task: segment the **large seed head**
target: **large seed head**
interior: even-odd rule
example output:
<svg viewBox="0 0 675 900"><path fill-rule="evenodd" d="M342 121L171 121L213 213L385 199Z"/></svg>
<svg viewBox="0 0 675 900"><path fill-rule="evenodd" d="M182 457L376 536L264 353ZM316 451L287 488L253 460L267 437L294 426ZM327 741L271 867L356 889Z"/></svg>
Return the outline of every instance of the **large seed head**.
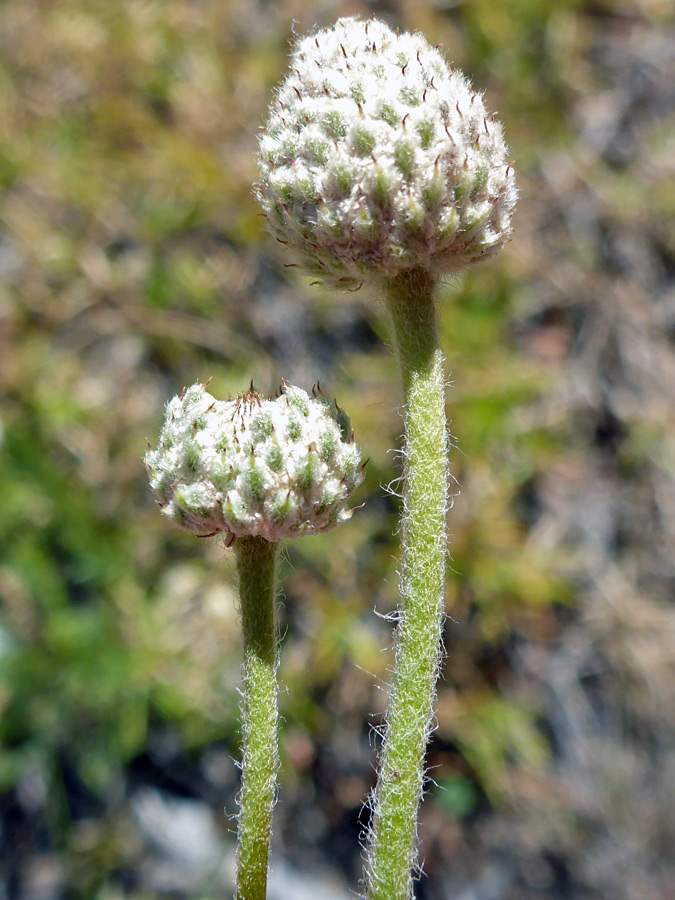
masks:
<svg viewBox="0 0 675 900"><path fill-rule="evenodd" d="M223 532L230 538L260 536L274 543L288 537L328 530L353 514L348 505L349 496L363 479L360 450L354 441L346 414L320 394L312 398L302 389L284 384L279 398L268 401L252 390L231 401L217 401L198 383L169 402L157 449L148 451L145 457L151 484L163 513L188 530L202 536Z"/></svg>
<svg viewBox="0 0 675 900"><path fill-rule="evenodd" d="M293 50L290 73L279 89L260 143L258 192L271 232L292 250L301 266L320 280L338 287L353 288L368 278L392 278L407 269L421 268L435 275L456 270L496 253L511 236L511 219L516 199L515 182L500 124L488 115L483 101L459 70L451 70L440 53L419 34L395 33L381 21L344 18L331 27L301 39Z"/></svg>

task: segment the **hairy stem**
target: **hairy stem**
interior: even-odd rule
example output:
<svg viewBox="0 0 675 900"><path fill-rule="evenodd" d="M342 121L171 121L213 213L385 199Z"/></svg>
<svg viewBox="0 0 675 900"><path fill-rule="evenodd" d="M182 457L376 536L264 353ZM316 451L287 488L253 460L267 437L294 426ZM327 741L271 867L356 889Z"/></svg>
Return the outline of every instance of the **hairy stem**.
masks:
<svg viewBox="0 0 675 900"><path fill-rule="evenodd" d="M377 786L367 875L370 900L408 900L413 896L412 871L416 861L417 816L423 788L425 751L432 718L440 654L440 640L444 611L447 491L447 456L442 357L438 344L434 298L435 282L423 273L413 270L387 283L385 300L393 323L395 346L403 378L405 431L401 585L402 605L397 635L394 684L389 706Z"/></svg>
<svg viewBox="0 0 675 900"><path fill-rule="evenodd" d="M238 854L236 900L265 900L266 894L272 810L274 803L278 762L277 739L277 677L278 645L275 603L275 576L278 545L259 537L239 539L235 545L239 583L244 642L243 727L243 760L238 829Z"/></svg>

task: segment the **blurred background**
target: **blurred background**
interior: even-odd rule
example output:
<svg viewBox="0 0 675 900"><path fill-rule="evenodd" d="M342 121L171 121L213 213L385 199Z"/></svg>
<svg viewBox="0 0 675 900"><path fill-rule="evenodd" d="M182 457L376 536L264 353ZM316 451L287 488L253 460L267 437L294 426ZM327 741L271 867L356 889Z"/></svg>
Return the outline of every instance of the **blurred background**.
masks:
<svg viewBox="0 0 675 900"><path fill-rule="evenodd" d="M505 125L521 189L513 241L499 258L442 285L440 306L457 490L450 521L447 650L428 761L430 778L421 817L422 900L673 900L675 896L675 288L675 16L668 0L402 0L368 4L275 0L3 0L0 14L0 900L141 900L227 896L231 886L235 800L238 788L240 640L231 555L216 540L198 541L158 515L142 464L146 436L155 440L166 401L185 385L212 377L211 391L220 398L254 384L269 393L285 378L308 389L317 379L346 409L370 463L353 522L327 535L288 543L282 566L282 774L275 824L271 900L347 900L359 887L363 832L392 657L390 612L397 606L397 500L384 490L398 476L399 388L382 309L372 295L323 292L285 266L281 247L265 233L254 196L256 138L276 82L286 72L289 39L344 14L376 14L395 27L421 30L467 73Z"/></svg>

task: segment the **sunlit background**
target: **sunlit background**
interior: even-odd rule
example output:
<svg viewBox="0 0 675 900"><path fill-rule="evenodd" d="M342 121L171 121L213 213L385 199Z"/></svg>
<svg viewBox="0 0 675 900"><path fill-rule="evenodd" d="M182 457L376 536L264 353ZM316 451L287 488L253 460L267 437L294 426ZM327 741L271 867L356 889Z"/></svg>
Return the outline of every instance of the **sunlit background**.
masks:
<svg viewBox="0 0 675 900"><path fill-rule="evenodd" d="M367 291L343 295L322 291L287 268L281 246L265 234L254 196L256 137L276 82L286 71L289 39L344 14L378 15L395 27L421 30L466 72L504 124L521 190L513 241L500 257L442 286L441 304L456 496L450 519L446 652L421 825L422 900L673 900L675 826L675 227L675 22L668 0L410 0L368 4L282 0L3 0L0 17L0 900L147 900L229 896L238 779L240 640L231 555L216 540L198 541L158 515L142 464L146 436L155 439L167 399L187 384L212 377L210 391L221 398L254 384L267 394L284 378L307 389L318 379L348 412L370 466L355 519L332 533L288 543L282 567L282 774L275 823L271 900L348 900L359 887L363 833L391 662L391 613L397 602L397 499L385 490L398 477L399 389L383 309Z"/></svg>

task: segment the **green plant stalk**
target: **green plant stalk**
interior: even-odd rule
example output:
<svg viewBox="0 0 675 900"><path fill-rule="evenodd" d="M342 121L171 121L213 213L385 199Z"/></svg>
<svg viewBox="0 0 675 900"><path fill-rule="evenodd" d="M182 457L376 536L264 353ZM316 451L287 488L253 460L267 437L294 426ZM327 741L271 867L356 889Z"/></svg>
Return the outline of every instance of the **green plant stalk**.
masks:
<svg viewBox="0 0 675 900"><path fill-rule="evenodd" d="M385 299L393 325L394 341L403 379L405 425L401 587L402 604L397 636L394 683L389 706L375 799L367 875L369 900L409 900L413 895L412 871L416 861L417 816L423 788L425 752L432 719L441 647L441 629L444 617L447 491L447 449L442 356L438 343L434 296L435 280L422 271L412 270L387 283Z"/></svg>
<svg viewBox="0 0 675 900"><path fill-rule="evenodd" d="M239 583L244 645L243 722L243 758L238 829L236 900L265 900L266 895L272 811L274 805L278 765L277 732L278 715L277 692L278 637L275 604L275 580L278 545L259 537L237 539L235 546Z"/></svg>

